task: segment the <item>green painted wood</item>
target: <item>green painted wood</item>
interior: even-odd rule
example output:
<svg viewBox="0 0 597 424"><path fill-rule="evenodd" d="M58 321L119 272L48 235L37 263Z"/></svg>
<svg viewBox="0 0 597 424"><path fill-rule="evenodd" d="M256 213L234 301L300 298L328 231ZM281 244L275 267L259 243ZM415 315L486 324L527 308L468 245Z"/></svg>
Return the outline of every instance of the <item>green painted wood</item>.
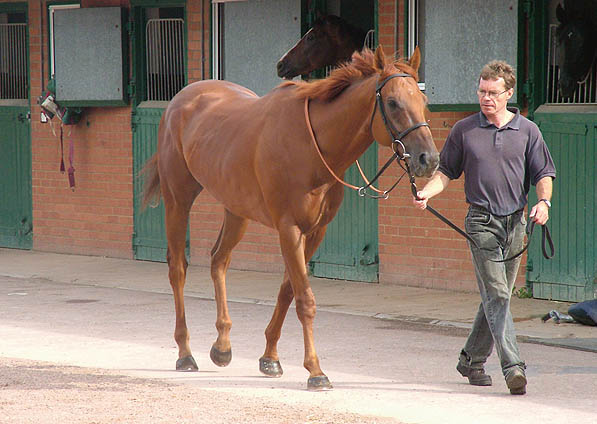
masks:
<svg viewBox="0 0 597 424"><path fill-rule="evenodd" d="M597 298L597 246L595 241L597 234L597 174L596 170L597 156L597 113L559 113L537 112L535 118L549 147L557 169L557 178L554 183L553 206L550 212L549 226L556 249L556 255L550 260L543 259L540 248L540 237L536 235L529 249L527 271L527 281L532 287L534 297L539 298L575 302ZM536 193L532 189L530 197L530 204L536 203Z"/></svg>
<svg viewBox="0 0 597 424"><path fill-rule="evenodd" d="M29 106L0 106L0 167L0 246L9 248L32 249L33 240L31 160L31 146L30 123L28 118Z"/></svg>
<svg viewBox="0 0 597 424"><path fill-rule="evenodd" d="M158 130L160 119L164 109L160 108L137 108L132 116L133 134L132 140L133 144L134 199L134 221L133 250L135 259L162 262L166 262L167 242L164 221L164 205L162 200L156 208L149 207L145 209L142 208L142 199L144 179L140 172L145 164L157 150Z"/></svg>
<svg viewBox="0 0 597 424"><path fill-rule="evenodd" d="M344 200L337 215L328 227L325 238L310 262L310 267L312 275L320 277L369 282L377 282L379 265L377 200L359 197L354 190L345 188ZM366 175L372 176L376 173L377 159L377 145L373 144L359 161ZM354 185L361 186L363 182L357 168L353 164L345 174L345 180Z"/></svg>

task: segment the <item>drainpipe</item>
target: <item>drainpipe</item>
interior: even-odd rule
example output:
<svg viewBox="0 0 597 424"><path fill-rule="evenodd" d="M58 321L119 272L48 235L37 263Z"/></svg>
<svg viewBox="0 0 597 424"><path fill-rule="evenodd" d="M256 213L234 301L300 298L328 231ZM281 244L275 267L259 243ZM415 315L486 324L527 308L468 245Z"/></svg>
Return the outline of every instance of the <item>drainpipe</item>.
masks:
<svg viewBox="0 0 597 424"><path fill-rule="evenodd" d="M205 79L204 73L205 55L205 46L204 36L205 14L205 9L204 0L201 0L201 33L200 37L201 43L201 80Z"/></svg>

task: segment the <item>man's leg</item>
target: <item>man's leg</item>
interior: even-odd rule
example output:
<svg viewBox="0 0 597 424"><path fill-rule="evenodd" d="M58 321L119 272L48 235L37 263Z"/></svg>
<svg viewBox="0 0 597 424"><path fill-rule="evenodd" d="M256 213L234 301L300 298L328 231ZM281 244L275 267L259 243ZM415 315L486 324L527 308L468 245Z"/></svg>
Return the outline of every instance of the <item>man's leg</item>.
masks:
<svg viewBox="0 0 597 424"><path fill-rule="evenodd" d="M511 373L517 374L515 386L520 386L522 382L519 373L524 374L524 364L520 358L510 308L510 300L512 288L518 269L520 257L506 264L493 262L488 259L502 259L507 256L510 251L515 252L522 243L524 235L524 226L520 221L521 215L517 214L507 217L487 216L487 220L483 222L478 219L469 219L470 213L467 217L467 230L477 243L478 248L472 245L471 249L484 312L485 322L494 342L506 380ZM487 351L491 345L487 340L487 332L483 332L483 323L481 319L477 333L472 332L465 350L471 357L471 362L486 359ZM515 391L520 391L520 387L515 387ZM512 388L509 384L512 393Z"/></svg>

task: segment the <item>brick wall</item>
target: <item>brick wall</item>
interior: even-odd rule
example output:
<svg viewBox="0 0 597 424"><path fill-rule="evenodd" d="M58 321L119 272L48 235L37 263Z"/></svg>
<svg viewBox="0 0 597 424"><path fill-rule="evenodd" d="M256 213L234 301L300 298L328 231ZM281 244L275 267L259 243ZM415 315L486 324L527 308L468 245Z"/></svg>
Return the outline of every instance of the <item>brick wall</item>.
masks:
<svg viewBox="0 0 597 424"><path fill-rule="evenodd" d="M70 140L74 141L74 160L76 188L73 192L69 187L67 175L59 172L60 156L60 124L56 117L51 123L40 123L41 110L35 101L47 85L48 77L48 53L46 2L29 1L30 73L31 95L32 184L34 231L34 249L40 250L131 258L131 238L133 221L130 107L86 108L82 121L77 126L64 126L64 158L68 169L68 148ZM121 1L103 2L102 6L121 6ZM88 8L99 2L87 1L81 5Z"/></svg>

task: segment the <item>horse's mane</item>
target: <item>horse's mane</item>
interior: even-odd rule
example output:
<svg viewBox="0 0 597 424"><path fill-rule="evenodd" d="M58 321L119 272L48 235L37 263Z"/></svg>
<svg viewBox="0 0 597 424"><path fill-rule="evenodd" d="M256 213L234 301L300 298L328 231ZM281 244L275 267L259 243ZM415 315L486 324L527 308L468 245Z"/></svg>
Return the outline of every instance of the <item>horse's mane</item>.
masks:
<svg viewBox="0 0 597 424"><path fill-rule="evenodd" d="M301 81L287 81L279 85L279 88L293 86L297 87L295 93L302 98L308 97L314 99L325 101L330 101L337 97L342 91L355 82L366 78L376 73L380 75L380 80L388 76L397 72L402 72L411 75L418 82L418 73L404 60L392 61L381 55L381 61L378 62L374 52L369 49L365 48L360 52L353 53L351 61L341 65L332 72L329 77L311 82Z"/></svg>

